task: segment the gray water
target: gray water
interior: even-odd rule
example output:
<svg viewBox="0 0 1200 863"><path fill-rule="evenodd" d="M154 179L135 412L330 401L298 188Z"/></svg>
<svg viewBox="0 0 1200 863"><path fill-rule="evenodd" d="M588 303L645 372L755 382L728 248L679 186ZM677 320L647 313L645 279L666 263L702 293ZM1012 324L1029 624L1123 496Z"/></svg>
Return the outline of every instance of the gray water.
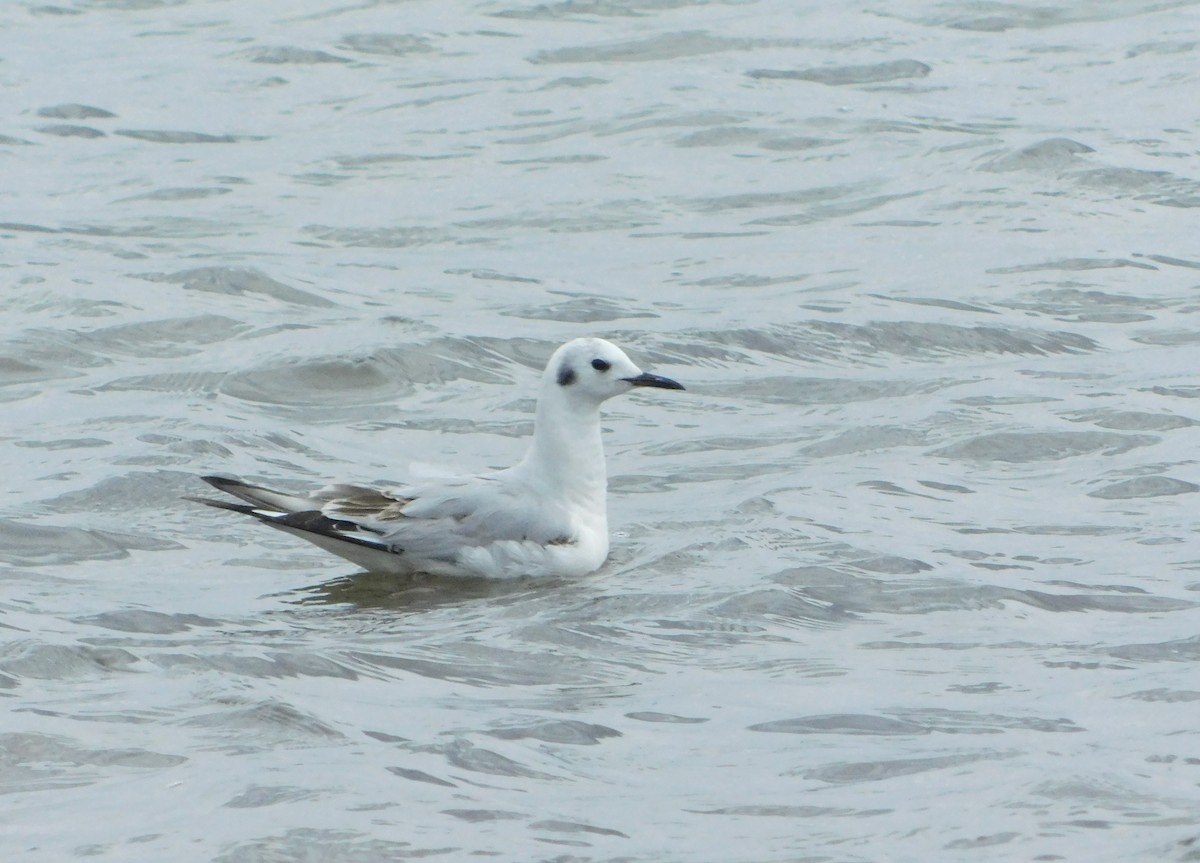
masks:
<svg viewBox="0 0 1200 863"><path fill-rule="evenodd" d="M850 3L654 0L250 3L230 0L10 0L0 10L0 384L1 695L0 851L6 861L387 861L416 857L526 861L1107 861L1200 859L1200 611L1195 505L1200 386L1200 3ZM395 483L430 465L476 470L510 464L524 451L538 372L556 344L583 333L613 338L646 368L682 381L688 392L636 394L606 411L613 555L602 570L580 581L404 581L365 574L290 537L180 499L206 490L195 475L221 471L292 489L338 480Z"/></svg>

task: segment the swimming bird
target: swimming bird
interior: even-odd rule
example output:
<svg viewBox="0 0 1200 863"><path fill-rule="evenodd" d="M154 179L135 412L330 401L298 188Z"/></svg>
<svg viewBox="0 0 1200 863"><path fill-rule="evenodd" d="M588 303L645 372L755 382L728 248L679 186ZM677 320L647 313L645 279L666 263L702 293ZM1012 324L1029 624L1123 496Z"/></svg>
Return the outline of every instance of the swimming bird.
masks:
<svg viewBox="0 0 1200 863"><path fill-rule="evenodd" d="M512 468L475 475L440 479L387 491L347 484L333 484L307 494L288 494L219 476L202 476L210 485L246 503L200 498L190 500L248 515L268 525L303 538L370 571L401 575L414 573L497 578L519 576L580 576L598 569L608 556L609 540L606 505L607 479L600 423L600 405L608 399L639 387L684 390L676 381L642 371L619 347L601 338L577 338L556 349L541 378L533 438L525 457Z"/></svg>

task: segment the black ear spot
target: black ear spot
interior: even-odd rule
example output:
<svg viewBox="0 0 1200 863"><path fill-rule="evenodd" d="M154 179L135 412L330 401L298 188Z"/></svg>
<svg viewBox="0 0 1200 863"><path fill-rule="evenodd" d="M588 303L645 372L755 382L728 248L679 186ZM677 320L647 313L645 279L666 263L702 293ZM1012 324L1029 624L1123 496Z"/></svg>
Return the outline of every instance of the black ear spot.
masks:
<svg viewBox="0 0 1200 863"><path fill-rule="evenodd" d="M575 382L576 378L575 371L569 365L565 364L558 369L557 382L560 386L568 386Z"/></svg>
<svg viewBox="0 0 1200 863"><path fill-rule="evenodd" d="M602 372L606 371L612 366L609 362L605 360L597 358L592 360L591 365L593 369Z"/></svg>

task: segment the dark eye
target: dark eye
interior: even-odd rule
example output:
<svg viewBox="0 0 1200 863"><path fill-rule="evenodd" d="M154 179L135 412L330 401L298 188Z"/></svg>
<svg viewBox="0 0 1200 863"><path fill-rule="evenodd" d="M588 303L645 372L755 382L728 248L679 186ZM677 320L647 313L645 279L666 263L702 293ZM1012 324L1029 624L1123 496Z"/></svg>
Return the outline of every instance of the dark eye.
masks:
<svg viewBox="0 0 1200 863"><path fill-rule="evenodd" d="M601 372L607 371L610 367L610 362L597 358L592 361L591 364L594 369Z"/></svg>

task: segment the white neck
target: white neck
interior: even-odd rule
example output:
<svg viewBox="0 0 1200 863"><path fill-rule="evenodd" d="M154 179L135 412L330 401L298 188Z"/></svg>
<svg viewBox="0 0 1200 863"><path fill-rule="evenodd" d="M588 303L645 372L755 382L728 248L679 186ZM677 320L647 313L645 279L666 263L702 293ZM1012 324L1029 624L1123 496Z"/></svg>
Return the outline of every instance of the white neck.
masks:
<svg viewBox="0 0 1200 863"><path fill-rule="evenodd" d="M599 406L589 401L568 397L556 383L551 382L542 389L538 402L534 433L529 450L518 467L545 488L565 502L582 504L602 513L605 506L607 478L600 424Z"/></svg>

